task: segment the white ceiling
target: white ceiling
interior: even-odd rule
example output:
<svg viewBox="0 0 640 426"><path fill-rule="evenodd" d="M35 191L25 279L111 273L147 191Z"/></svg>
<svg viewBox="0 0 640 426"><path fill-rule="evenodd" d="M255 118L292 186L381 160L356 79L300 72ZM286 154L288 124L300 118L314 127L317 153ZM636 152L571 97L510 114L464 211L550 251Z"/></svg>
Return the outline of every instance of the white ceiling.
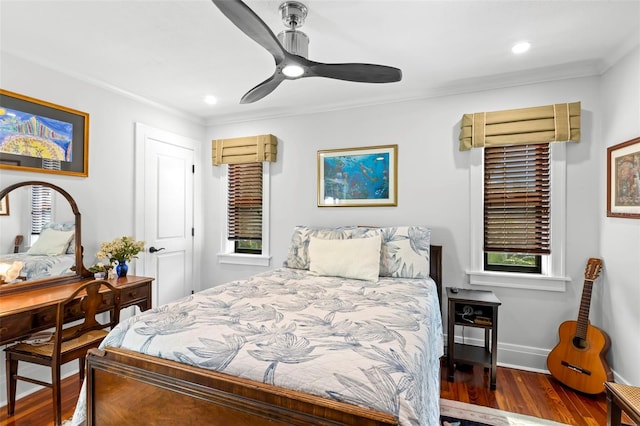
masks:
<svg viewBox="0 0 640 426"><path fill-rule="evenodd" d="M395 66L403 71L402 82L386 84L353 83L323 78L311 78L283 82L273 93L253 104L239 105L240 96L273 74L274 62L269 53L241 32L208 0L69 1L51 0L0 0L0 47L3 51L71 75L183 113L203 123L213 123L400 100L421 98L560 78L600 74L640 42L640 1L521 0L497 1L301 0L309 7L309 15L302 29L310 38L309 59L322 62L361 62ZM246 0L248 4L276 34L284 28L277 10L281 0ZM527 39L533 46L527 54L516 56L509 51L513 43ZM216 96L219 102L212 106L204 104L203 97L208 94Z"/></svg>

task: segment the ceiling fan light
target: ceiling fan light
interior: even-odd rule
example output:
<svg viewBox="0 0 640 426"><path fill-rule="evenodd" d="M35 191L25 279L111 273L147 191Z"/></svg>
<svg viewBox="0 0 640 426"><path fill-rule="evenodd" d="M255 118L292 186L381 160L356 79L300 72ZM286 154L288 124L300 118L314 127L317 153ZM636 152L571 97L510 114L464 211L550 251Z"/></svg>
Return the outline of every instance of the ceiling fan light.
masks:
<svg viewBox="0 0 640 426"><path fill-rule="evenodd" d="M299 77L303 75L304 73L304 69L300 66L296 64L292 64L285 66L282 70L283 74L288 77L293 78Z"/></svg>
<svg viewBox="0 0 640 426"><path fill-rule="evenodd" d="M521 54L527 52L530 48L531 46L529 42L524 41L516 44L512 47L512 52L515 54Z"/></svg>

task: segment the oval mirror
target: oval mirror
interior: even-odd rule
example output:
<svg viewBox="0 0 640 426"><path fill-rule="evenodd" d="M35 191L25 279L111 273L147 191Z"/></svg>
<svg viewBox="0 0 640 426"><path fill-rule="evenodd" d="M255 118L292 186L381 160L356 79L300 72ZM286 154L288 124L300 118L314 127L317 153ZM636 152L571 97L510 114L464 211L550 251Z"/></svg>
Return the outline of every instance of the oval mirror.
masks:
<svg viewBox="0 0 640 426"><path fill-rule="evenodd" d="M11 185L0 192L4 214L0 218L0 294L12 293L69 282L87 276L88 272L84 267L82 261L81 228L81 215L74 200L65 190L48 182L36 181L27 181Z"/></svg>

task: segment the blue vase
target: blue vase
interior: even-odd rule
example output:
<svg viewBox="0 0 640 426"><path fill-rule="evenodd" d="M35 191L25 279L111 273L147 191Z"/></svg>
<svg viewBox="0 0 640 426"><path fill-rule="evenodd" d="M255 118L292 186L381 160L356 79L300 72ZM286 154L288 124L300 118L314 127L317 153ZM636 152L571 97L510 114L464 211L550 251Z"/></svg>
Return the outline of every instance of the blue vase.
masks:
<svg viewBox="0 0 640 426"><path fill-rule="evenodd" d="M124 277L127 275L128 269L128 265L127 265L125 260L121 260L116 267L116 270L118 277Z"/></svg>

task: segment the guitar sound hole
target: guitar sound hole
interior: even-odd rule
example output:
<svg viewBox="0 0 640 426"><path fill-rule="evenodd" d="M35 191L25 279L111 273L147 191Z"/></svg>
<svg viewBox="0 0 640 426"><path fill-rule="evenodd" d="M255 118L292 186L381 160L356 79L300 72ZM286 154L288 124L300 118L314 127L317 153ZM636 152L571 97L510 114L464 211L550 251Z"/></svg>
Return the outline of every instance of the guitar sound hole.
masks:
<svg viewBox="0 0 640 426"><path fill-rule="evenodd" d="M574 337L573 340L573 345L578 349L586 349L587 347L587 340L579 337Z"/></svg>

